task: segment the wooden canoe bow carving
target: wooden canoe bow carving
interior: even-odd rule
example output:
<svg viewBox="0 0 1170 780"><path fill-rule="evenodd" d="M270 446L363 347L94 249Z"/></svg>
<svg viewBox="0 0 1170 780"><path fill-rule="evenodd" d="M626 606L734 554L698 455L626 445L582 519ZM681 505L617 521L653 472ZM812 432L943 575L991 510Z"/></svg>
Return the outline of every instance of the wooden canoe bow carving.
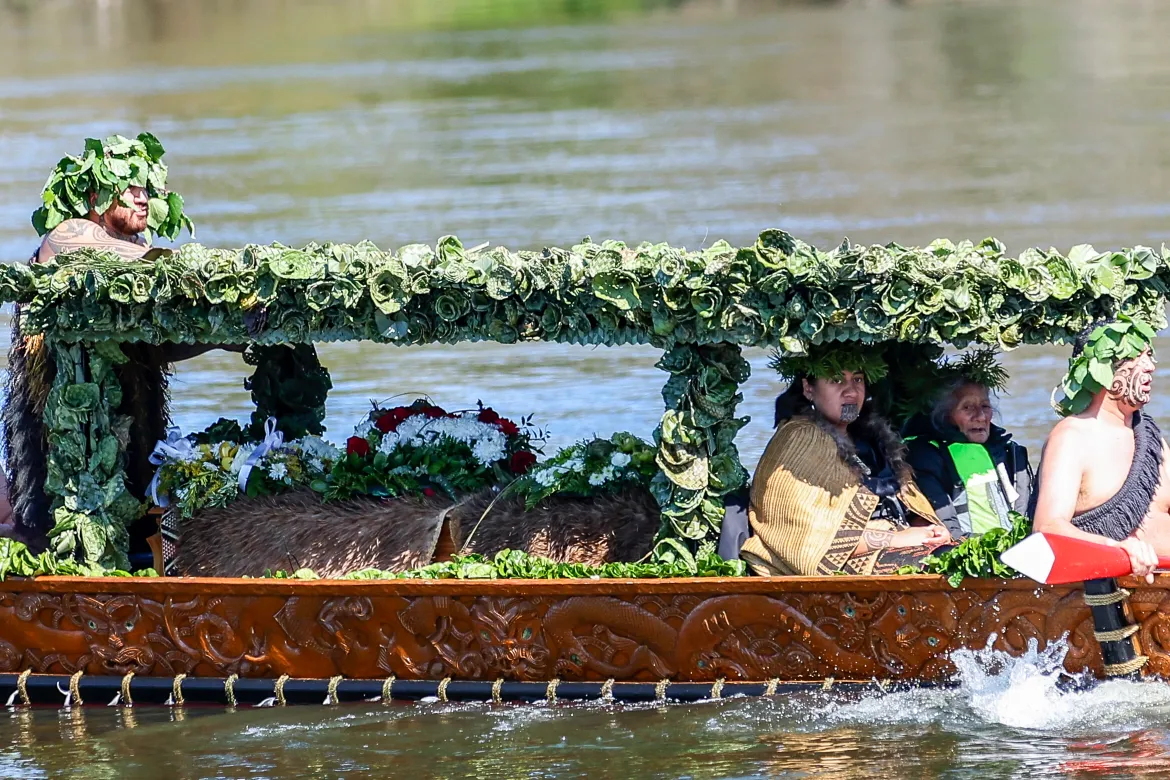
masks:
<svg viewBox="0 0 1170 780"><path fill-rule="evenodd" d="M958 648L992 646L1016 656L1067 635L1070 648L1065 664L1070 671L1101 670L1100 656L1079 590L990 581L954 590L935 578L830 578L585 581L300 582L251 580L120 580L48 579L0 583L0 671L58 673L272 677L280 676L420 679L646 681L783 680L941 680L955 672L948 653ZM1170 590L1139 588L1131 602L1152 672L1170 673Z"/></svg>

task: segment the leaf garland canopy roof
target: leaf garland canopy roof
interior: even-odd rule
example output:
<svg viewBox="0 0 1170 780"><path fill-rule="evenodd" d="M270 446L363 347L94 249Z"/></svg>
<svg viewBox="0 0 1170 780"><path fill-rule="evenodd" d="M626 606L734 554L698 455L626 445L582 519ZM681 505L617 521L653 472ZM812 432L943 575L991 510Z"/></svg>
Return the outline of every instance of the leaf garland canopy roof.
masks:
<svg viewBox="0 0 1170 780"><path fill-rule="evenodd" d="M232 250L188 244L175 251L153 250L141 261L127 261L93 249L67 253L46 264L9 263L0 274L0 300L22 304L25 332L42 332L52 340L235 343L302 343L365 339L396 344L451 343L470 340L562 342L599 345L651 343L662 347L722 343L800 351L809 345L835 341L883 342L1012 348L1024 343L1069 342L1086 324L1122 313L1165 326L1164 296L1170 287L1170 250L1141 247L1100 253L1085 244L1068 251L1030 249L1012 257L995 238L976 243L938 240L925 247L842 244L822 251L779 230L766 230L749 246L737 248L723 241L696 252L661 244L584 241L568 249L513 251L499 247L468 250L452 235L434 245L411 244L389 252L370 243L250 246Z"/></svg>

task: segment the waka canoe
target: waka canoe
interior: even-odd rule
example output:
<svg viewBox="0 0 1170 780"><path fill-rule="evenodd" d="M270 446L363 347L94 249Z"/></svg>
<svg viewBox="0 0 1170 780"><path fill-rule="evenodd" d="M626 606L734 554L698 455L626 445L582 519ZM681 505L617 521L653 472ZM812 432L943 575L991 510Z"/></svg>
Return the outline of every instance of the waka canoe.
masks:
<svg viewBox="0 0 1170 780"><path fill-rule="evenodd" d="M1080 587L1039 587L1026 580L967 580L959 589L932 575L872 577L701 578L664 580L320 581L171 578L43 578L0 582L0 691L25 671L23 693L36 680L72 681L76 694L102 684L142 692L187 690L204 680L223 699L225 680L259 697L291 677L318 680L315 695L379 691L397 685L397 695L425 695L462 690L473 698L499 697L504 684L521 693L612 692L615 684L676 694L732 691L744 684L774 691L780 686L855 682L945 684L956 671L948 656L956 649L991 646L1014 656L1067 638L1066 670L1102 676L1101 653ZM1129 607L1141 652L1149 656L1145 675L1170 673L1170 576L1163 575L1151 586L1129 579Z"/></svg>

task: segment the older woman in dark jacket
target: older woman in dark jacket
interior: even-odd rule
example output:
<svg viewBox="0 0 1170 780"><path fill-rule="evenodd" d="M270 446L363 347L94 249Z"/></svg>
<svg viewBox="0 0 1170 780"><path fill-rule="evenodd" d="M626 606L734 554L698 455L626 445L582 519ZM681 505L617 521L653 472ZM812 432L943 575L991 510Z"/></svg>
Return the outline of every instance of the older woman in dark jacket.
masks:
<svg viewBox="0 0 1170 780"><path fill-rule="evenodd" d="M997 527L1011 528L1010 511L1026 513L1033 484L1033 474L1025 448L1012 440L1011 434L992 422L994 412L988 387L963 378L946 388L930 415L917 415L905 425L903 432L909 448L908 458L918 484L956 541L972 534L980 534Z"/></svg>

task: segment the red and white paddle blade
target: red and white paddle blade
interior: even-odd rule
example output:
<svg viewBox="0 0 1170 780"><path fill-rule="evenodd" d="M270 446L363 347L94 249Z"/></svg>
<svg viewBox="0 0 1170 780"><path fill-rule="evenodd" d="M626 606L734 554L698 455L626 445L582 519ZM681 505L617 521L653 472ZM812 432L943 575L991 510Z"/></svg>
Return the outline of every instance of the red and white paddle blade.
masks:
<svg viewBox="0 0 1170 780"><path fill-rule="evenodd" d="M1044 533L1034 533L999 555L1002 562L1028 577L1042 583L1051 584L1049 579L1056 561L1056 556Z"/></svg>
<svg viewBox="0 0 1170 780"><path fill-rule="evenodd" d="M1054 534L1037 532L1001 555L1001 560L1032 579L1047 584L1064 584L1081 582L1094 579L1126 576L1133 572L1128 552L1118 546ZM1170 560L1159 559L1159 567L1170 565Z"/></svg>

